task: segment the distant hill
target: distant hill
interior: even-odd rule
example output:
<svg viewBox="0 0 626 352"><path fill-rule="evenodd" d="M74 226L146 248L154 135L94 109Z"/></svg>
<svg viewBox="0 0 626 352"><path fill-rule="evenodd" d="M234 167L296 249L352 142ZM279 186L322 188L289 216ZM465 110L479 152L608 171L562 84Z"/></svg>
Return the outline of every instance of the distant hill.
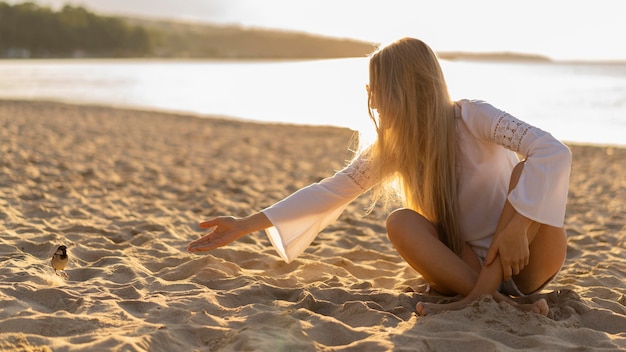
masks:
<svg viewBox="0 0 626 352"><path fill-rule="evenodd" d="M534 61L539 62L547 62L552 60L545 56L531 54L527 54L506 52L479 53L459 52L439 52L438 57L442 59L451 60L465 60L488 61L515 61L530 62Z"/></svg>
<svg viewBox="0 0 626 352"><path fill-rule="evenodd" d="M130 18L125 18L128 24L146 29L151 34L153 50L151 56L160 57L205 58L244 58L279 59L358 57L363 57L369 54L376 48L376 44L355 40L318 36L304 33L232 26L225 26Z"/></svg>
<svg viewBox="0 0 626 352"><path fill-rule="evenodd" d="M199 58L203 57L220 58L284 58L288 59L305 58L365 57L376 49L379 44L355 40L327 37L295 32L256 28L245 28L233 26L223 26L207 24L197 24L171 21L130 18L126 18L127 23L147 30L153 33L154 56L161 57L180 57ZM479 53L463 52L438 52L438 58L449 60L505 61L535 61L540 62L551 61L548 57L538 55L506 52Z"/></svg>

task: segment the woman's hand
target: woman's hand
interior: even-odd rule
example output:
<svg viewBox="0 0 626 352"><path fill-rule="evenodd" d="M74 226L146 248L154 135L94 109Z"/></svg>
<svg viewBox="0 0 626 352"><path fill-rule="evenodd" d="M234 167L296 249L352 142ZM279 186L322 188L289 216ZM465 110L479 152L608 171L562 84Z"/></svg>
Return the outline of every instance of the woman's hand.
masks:
<svg viewBox="0 0 626 352"><path fill-rule="evenodd" d="M503 230L495 234L494 239L490 247L485 260L485 265L491 265L496 259L499 256L503 274L503 280L507 281L513 276L519 274L529 262L530 256L528 235L528 231L533 221L519 214L515 214Z"/></svg>
<svg viewBox="0 0 626 352"><path fill-rule="evenodd" d="M243 235L242 231L238 225L238 220L232 217L220 217L200 223L199 226L204 229L209 229L209 232L199 239L191 242L188 246L188 252L198 252L211 250L225 245L236 240Z"/></svg>
<svg viewBox="0 0 626 352"><path fill-rule="evenodd" d="M260 230L272 226L268 218L262 213L258 213L247 218L222 217L218 217L211 220L200 223L199 226L205 229L209 229L209 232L199 239L189 243L188 248L188 252L197 252L208 251L228 244L252 232Z"/></svg>

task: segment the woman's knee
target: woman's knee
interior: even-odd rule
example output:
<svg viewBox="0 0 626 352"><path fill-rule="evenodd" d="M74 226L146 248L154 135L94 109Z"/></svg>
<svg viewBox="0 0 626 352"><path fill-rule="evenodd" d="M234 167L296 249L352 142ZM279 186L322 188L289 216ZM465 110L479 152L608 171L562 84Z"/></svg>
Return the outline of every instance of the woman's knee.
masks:
<svg viewBox="0 0 626 352"><path fill-rule="evenodd" d="M530 252L530 259L529 263L515 279L518 287L523 293L529 293L534 292L542 287L553 278L561 269L567 254L567 238L564 228L557 228L542 224L540 230L529 246Z"/></svg>
<svg viewBox="0 0 626 352"><path fill-rule="evenodd" d="M398 229L404 228L408 222L413 222L417 220L416 218L422 216L414 211L410 209L404 208L394 210L391 214L389 214L386 220L386 227L388 231L394 232Z"/></svg>
<svg viewBox="0 0 626 352"><path fill-rule="evenodd" d="M426 233L430 235L436 236L436 230L433 224L421 215L413 210L405 208L394 210L387 218L386 223L387 232L390 239L394 242L399 239L403 238L410 233L413 236Z"/></svg>

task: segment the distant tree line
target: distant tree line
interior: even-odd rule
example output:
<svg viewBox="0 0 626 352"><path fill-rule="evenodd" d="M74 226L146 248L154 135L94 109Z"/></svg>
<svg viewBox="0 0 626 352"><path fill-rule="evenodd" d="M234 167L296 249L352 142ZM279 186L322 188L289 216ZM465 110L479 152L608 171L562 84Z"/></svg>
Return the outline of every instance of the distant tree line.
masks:
<svg viewBox="0 0 626 352"><path fill-rule="evenodd" d="M236 59L241 58L285 59L347 57L365 56L374 49L373 44L354 40L323 37L301 33L260 29L250 29L233 26L223 26L130 18L99 16L83 8L67 5L57 12L30 2L12 5L0 1L0 57L21 58L112 57L208 58Z"/></svg>
<svg viewBox="0 0 626 352"><path fill-rule="evenodd" d="M0 56L37 57L70 57L74 56L89 57L123 57L148 55L152 51L151 36L144 28L130 25L120 18L98 16L81 7L66 5L59 11L53 11L49 8L39 6L33 3L24 3L12 5L0 1Z"/></svg>

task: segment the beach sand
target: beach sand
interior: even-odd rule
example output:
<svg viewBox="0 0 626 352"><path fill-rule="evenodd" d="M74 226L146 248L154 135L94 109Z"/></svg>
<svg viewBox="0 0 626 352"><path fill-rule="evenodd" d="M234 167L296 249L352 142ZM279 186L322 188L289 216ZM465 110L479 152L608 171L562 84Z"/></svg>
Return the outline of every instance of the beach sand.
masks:
<svg viewBox="0 0 626 352"><path fill-rule="evenodd" d="M274 203L297 189L334 173L348 160L352 131L336 128L262 124L152 112L41 102L0 101L0 350L47 351L318 351L396 351L617 350L626 348L626 149L570 145L574 157L566 222L570 242L564 269L540 295L550 302L549 317L519 312L486 296L465 309L418 318L413 309L418 299L439 300L443 297L425 294L425 281L401 259L385 235L383 210L363 216L369 197L360 197L336 222L320 234L304 254L288 265L278 257L264 233L257 233L221 249L200 255L186 253L186 243L202 235L197 223L217 215L243 216ZM67 281L55 275L48 262L59 244L67 245L70 257Z"/></svg>

